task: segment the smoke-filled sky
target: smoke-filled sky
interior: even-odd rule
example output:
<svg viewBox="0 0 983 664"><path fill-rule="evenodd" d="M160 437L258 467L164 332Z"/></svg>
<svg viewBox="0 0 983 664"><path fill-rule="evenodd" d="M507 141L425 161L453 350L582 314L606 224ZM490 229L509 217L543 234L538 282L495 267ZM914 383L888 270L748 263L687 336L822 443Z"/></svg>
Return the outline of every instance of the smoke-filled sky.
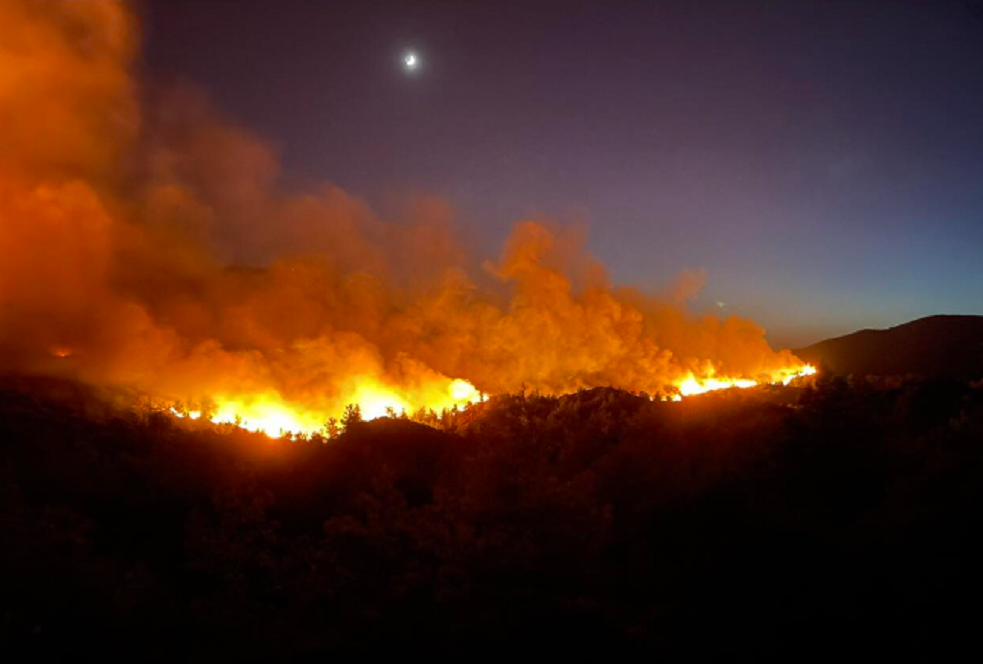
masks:
<svg viewBox="0 0 983 664"><path fill-rule="evenodd" d="M370 415L461 406L487 394L531 389L554 394L607 385L668 399L731 385L787 382L811 370L792 353L769 344L759 323L721 308L699 314L690 306L707 280L705 268L680 268L637 289L618 281L587 246L584 222L540 214L509 218L507 235L440 186L386 175L396 154L377 154L373 162L393 184L359 185L358 159L350 158L353 180L304 171L275 150L276 132L267 140L229 112L207 87L152 70L143 56L146 30L163 34L133 3L0 1L0 323L0 373L55 375L99 386L130 404L134 399L223 422L240 419L259 431L314 431L353 404ZM424 173L437 162L438 144L404 145L381 132L383 139L413 152ZM395 51L387 61L404 79L389 73L389 85L414 91ZM430 50L420 46L421 67L411 82L431 81ZM377 118L365 123L360 136L369 139L390 125ZM281 90L276 104L299 111L306 102ZM614 226L597 225L609 239Z"/></svg>
<svg viewBox="0 0 983 664"><path fill-rule="evenodd" d="M983 306L983 13L974 3L550 3L278 2L149 3L141 8L144 39L141 65L150 81L198 85L228 117L274 145L287 188L330 180L385 215L409 197L427 194L447 204L476 253L494 255L516 219L536 215L587 225L589 249L606 264L613 280L657 292L683 270L706 269L706 283L691 307L752 317L765 327L774 346L795 346L862 327L882 327L932 313L981 313ZM232 233L223 239L231 256L248 261L255 239ZM416 51L422 66L410 75L400 64L403 53Z"/></svg>

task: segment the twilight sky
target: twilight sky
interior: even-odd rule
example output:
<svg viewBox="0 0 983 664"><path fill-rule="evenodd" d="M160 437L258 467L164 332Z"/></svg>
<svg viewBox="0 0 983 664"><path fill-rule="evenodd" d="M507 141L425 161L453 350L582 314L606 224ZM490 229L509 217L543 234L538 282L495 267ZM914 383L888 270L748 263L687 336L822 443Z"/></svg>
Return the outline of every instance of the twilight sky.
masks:
<svg viewBox="0 0 983 664"><path fill-rule="evenodd" d="M447 198L483 254L495 255L513 220L532 214L588 223L591 251L606 263L614 281L657 291L684 268L705 268L709 279L693 308L717 308L754 318L766 327L775 346L796 346L863 327L883 327L933 313L983 313L983 11L968 3L659 3L279 2L147 3L145 65L153 77L191 80L207 90L224 112L278 147L288 182L332 181L381 209L402 193L427 192ZM408 76L399 59L408 48L420 54L422 69Z"/></svg>

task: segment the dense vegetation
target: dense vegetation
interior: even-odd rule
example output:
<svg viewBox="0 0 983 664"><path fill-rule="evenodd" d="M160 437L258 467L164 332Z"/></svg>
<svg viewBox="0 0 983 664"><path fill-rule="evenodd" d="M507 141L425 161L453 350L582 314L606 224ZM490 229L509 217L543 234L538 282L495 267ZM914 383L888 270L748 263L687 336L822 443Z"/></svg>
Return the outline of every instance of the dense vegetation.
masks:
<svg viewBox="0 0 983 664"><path fill-rule="evenodd" d="M117 410L79 386L39 382L0 391L0 552L2 643L40 654L95 652L144 660L245 660L314 656L350 650L536 651L579 654L643 649L654 653L807 652L846 645L936 650L974 635L981 584L980 498L983 491L983 391L955 381L881 385L826 376L810 386L729 391L673 403L654 402L616 390L598 389L558 398L524 394L504 396L425 426L408 420L347 421L336 438L281 441L154 413Z"/></svg>

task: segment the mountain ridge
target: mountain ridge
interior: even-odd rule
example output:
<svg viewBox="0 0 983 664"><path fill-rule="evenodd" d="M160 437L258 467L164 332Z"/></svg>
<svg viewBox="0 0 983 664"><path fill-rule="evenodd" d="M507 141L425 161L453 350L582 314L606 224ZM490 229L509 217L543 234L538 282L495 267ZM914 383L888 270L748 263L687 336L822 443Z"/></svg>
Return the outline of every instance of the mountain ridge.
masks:
<svg viewBox="0 0 983 664"><path fill-rule="evenodd" d="M836 374L889 375L915 375L927 378L952 378L962 380L972 380L983 378L983 316L940 314L921 318L884 329L865 329L837 337L830 338L792 352L805 361L819 365Z"/></svg>

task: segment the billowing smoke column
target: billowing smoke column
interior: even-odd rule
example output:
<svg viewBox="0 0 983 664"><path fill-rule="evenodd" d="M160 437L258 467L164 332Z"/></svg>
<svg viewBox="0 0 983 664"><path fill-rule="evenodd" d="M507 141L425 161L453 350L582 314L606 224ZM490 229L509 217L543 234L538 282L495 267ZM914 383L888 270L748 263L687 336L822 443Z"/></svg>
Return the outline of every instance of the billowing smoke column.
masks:
<svg viewBox="0 0 983 664"><path fill-rule="evenodd" d="M111 2L6 2L0 4L0 333L0 370L59 375L205 408L215 421L241 419L259 429L313 429L351 403L359 403L368 416L424 406L439 408L522 386L554 394L603 384L652 393L693 392L712 386L784 380L804 367L793 355L771 351L760 328L747 320L688 317L679 298L655 299L609 285L603 267L585 251L583 232L535 221L517 223L498 260L477 263L455 242L448 205L426 197L412 202L400 222L381 221L364 203L329 185L304 193L278 188L278 162L268 146L220 117L198 92L185 89L155 90L137 83L130 71L138 46L138 24L125 7Z"/></svg>

